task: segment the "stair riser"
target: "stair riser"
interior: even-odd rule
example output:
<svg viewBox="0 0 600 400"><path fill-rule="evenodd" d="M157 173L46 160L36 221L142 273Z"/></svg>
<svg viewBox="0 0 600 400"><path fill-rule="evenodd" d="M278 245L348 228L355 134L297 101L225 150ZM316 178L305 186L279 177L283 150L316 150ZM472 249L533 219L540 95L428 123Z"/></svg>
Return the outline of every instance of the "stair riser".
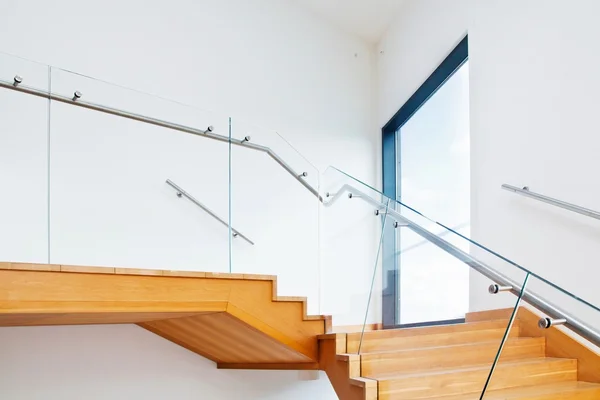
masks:
<svg viewBox="0 0 600 400"><path fill-rule="evenodd" d="M550 394L535 395L531 396L514 398L508 400L566 400L564 399L573 400L596 400L600 399L600 389L592 389L588 390L584 390L565 392Z"/></svg>
<svg viewBox="0 0 600 400"><path fill-rule="evenodd" d="M489 368L468 371L458 371L426 376L415 375L389 380L383 380L379 382L379 400L396 398L413 399L434 398L445 395L454 395L468 393L481 393L489 373ZM512 387L536 385L566 381L575 381L577 377L577 365L576 360L559 359L542 363L506 364L498 364L488 390L494 390Z"/></svg>
<svg viewBox="0 0 600 400"><path fill-rule="evenodd" d="M361 353L365 353L379 351L390 351L445 346L487 341L497 341L500 345L500 341L505 333L506 328L496 328L498 329L480 330L450 333L434 334L419 336L388 338L381 339L375 338L365 338L361 347ZM347 353L357 353L360 344L360 340L348 341ZM510 337L519 337L519 329L516 327L510 331Z"/></svg>
<svg viewBox="0 0 600 400"><path fill-rule="evenodd" d="M485 400L579 400L595 400L600 399L600 386L579 385L574 381L570 387L560 386L562 383L558 383L542 386L534 386L509 389L509 392L503 391L486 391ZM439 396L439 400L470 400L479 399L479 394L474 394L445 396Z"/></svg>
<svg viewBox="0 0 600 400"><path fill-rule="evenodd" d="M363 376L370 376L383 373L396 372L409 372L417 370L424 370L438 368L449 368L472 365L491 365L499 349L500 340L493 342L471 345L410 350L396 353L372 354L367 353L361 356L361 370ZM540 338L533 339L522 339L517 342L507 344L503 351L501 361L506 361L527 358L540 358L545 356L545 347L544 340Z"/></svg>

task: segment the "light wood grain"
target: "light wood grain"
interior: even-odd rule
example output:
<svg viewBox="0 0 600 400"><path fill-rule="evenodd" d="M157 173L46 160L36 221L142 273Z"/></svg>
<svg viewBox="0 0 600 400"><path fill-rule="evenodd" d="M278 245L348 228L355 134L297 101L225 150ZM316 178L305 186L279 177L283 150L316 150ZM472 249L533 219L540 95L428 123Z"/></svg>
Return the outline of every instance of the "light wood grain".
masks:
<svg viewBox="0 0 600 400"><path fill-rule="evenodd" d="M352 393L344 377L348 376L349 385L363 389L377 380L378 395L377 399L419 399L474 400L479 398L494 361L513 309L501 309L467 314L466 320L471 322L461 324L404 329L365 332L360 356L361 364L358 378L356 366L351 364L351 360L356 359L361 333L331 334L318 335L321 348L320 361L324 356L324 351L337 352L335 359L321 361L321 367L326 370L341 399L366 396L366 392ZM595 381L600 370L600 357L594 351L565 333L563 327L542 331L536 326L540 316L520 308L485 396L485 400L600 400L600 384L580 382L576 379ZM553 349L547 348L546 341L552 343Z"/></svg>
<svg viewBox="0 0 600 400"><path fill-rule="evenodd" d="M310 316L306 314L306 299L298 297L278 297L274 291L277 282L272 276L235 274L174 272L165 270L128 269L74 266L44 266L11 263L0 270L0 326L137 323L141 326L186 348L224 365L269 365L272 369L278 364L293 364L304 367L309 364L316 365L318 354L317 335L325 333L332 320L324 316Z"/></svg>
<svg viewBox="0 0 600 400"><path fill-rule="evenodd" d="M82 266L60 265L60 271L63 272L73 273L98 274L115 274L116 268L112 267L106 267L86 266ZM139 271L141 270L136 270Z"/></svg>
<svg viewBox="0 0 600 400"><path fill-rule="evenodd" d="M340 326L332 326L332 333L357 333L363 331L363 325L342 325ZM374 323L372 324L368 324L364 325L365 331L371 331L382 330L383 328L382 324L378 323Z"/></svg>
<svg viewBox="0 0 600 400"><path fill-rule="evenodd" d="M285 363L218 363L217 366L218 369L231 369L254 370L319 370L319 364L314 362L310 363L291 363L287 362Z"/></svg>
<svg viewBox="0 0 600 400"><path fill-rule="evenodd" d="M492 365L499 350L500 340L485 342L476 342L456 345L414 349L376 353L365 353L361 355L361 370L363 376L372 376L385 373L403 373L418 370L425 370L446 368L450 369L454 368L477 365ZM503 362L526 358L540 358L545 356L545 341L541 338L513 338L508 341L504 348L500 362Z"/></svg>
<svg viewBox="0 0 600 400"><path fill-rule="evenodd" d="M228 301L232 286L225 280L205 280L201 282L194 279L180 278L169 278L161 276L148 276L82 273L0 270L0 301L21 302L149 302L157 303L162 302L179 302ZM8 309L11 307L0 307L0 309Z"/></svg>
<svg viewBox="0 0 600 400"><path fill-rule="evenodd" d="M319 341L319 362L320 368L326 372L338 397L344 400L376 400L378 395L377 384L375 381L369 380L370 383L364 381L359 385L360 373L360 358L357 354L337 357L346 351L346 334L333 334Z"/></svg>
<svg viewBox="0 0 600 400"><path fill-rule="evenodd" d="M206 273L204 272L192 271L180 271L164 270L160 270L163 276L178 277L200 278L206 278Z"/></svg>
<svg viewBox="0 0 600 400"><path fill-rule="evenodd" d="M584 382L570 382L561 382L542 385L520 387L498 390L492 390L486 391L484 400L596 400L600 399L600 385ZM466 395L448 396L444 396L442 400L474 400L480 398L471 394Z"/></svg>
<svg viewBox="0 0 600 400"><path fill-rule="evenodd" d="M285 342L290 346L315 360L318 358L318 345L316 336L325 331L325 320L306 320L305 303L296 301L288 302L272 302L272 289L269 282L256 281L251 285L246 285L244 291L232 291L229 300L228 312L249 323L255 323L260 325L259 329L272 332L271 334L281 339L280 333L294 339L295 343ZM264 309L268 303L269 309Z"/></svg>
<svg viewBox="0 0 600 400"><path fill-rule="evenodd" d="M45 264L23 263L0 263L0 268L5 269L19 270L40 271L61 271L61 265L49 264Z"/></svg>
<svg viewBox="0 0 600 400"><path fill-rule="evenodd" d="M122 268L115 268L115 274L130 275L135 275L158 276L162 276L165 272L161 270L146 269L142 269Z"/></svg>
<svg viewBox="0 0 600 400"><path fill-rule="evenodd" d="M6 327L13 326L40 326L63 325L111 324L133 324L148 321L160 320L190 316L209 313L211 311L195 312L163 312L155 311L153 312L98 312L76 313L40 313L0 314L0 326Z"/></svg>
<svg viewBox="0 0 600 400"><path fill-rule="evenodd" d="M217 279L261 280L276 281L276 276L272 275L228 273L218 272L188 271L153 269L143 269L116 267L94 266L61 265L47 264L20 263L0 261L0 269L8 270L10 269L19 270L42 271L58 271L74 273L116 274L138 275L184 277L191 277Z"/></svg>
<svg viewBox="0 0 600 400"><path fill-rule="evenodd" d="M490 370L489 366L450 370L446 369L434 372L416 373L392 376L379 376L371 377L379 381L379 400L392 399L396 396L409 399L432 398L451 395L471 393L481 393ZM490 390L495 390L513 387L529 386L568 381L577 381L577 360L561 359L533 359L509 363L503 363L497 366L489 386Z"/></svg>
<svg viewBox="0 0 600 400"><path fill-rule="evenodd" d="M246 364L307 363L313 361L308 357L295 351L269 336L227 313L214 313L202 315L141 323L140 326L150 330L216 362L226 364Z"/></svg>
<svg viewBox="0 0 600 400"><path fill-rule="evenodd" d="M357 353L360 346L362 352L367 352L393 350L451 345L455 344L470 343L478 341L487 341L500 340L505 333L508 322L499 320L472 323L403 329L365 332L361 346L361 333L348 333L348 353ZM511 330L511 338L519 335L518 320Z"/></svg>
<svg viewBox="0 0 600 400"><path fill-rule="evenodd" d="M210 272L206 272L205 275L206 278L225 279L233 279L242 280L246 279L244 274L232 273L211 272Z"/></svg>
<svg viewBox="0 0 600 400"><path fill-rule="evenodd" d="M466 314L465 319L466 322L476 322L498 320L509 320L514 310L513 308L505 308L507 309L486 310L488 311L471 312Z"/></svg>
<svg viewBox="0 0 600 400"><path fill-rule="evenodd" d="M163 302L141 301L137 302L133 301L21 301L0 301L0 319L20 315L26 316L32 314L61 314L94 313L100 315L108 313L152 313L187 312L191 313L214 312L223 312L227 310L228 301L211 301L187 302L183 301Z"/></svg>
<svg viewBox="0 0 600 400"><path fill-rule="evenodd" d="M578 360L578 380L583 381L600 383L600 352L595 351L587 344L583 341L576 340L564 331L565 327L555 327L548 329L540 329L537 324L542 315L522 306L519 311L519 317L523 335L544 337L546 341L546 355L549 357L556 357L573 358Z"/></svg>

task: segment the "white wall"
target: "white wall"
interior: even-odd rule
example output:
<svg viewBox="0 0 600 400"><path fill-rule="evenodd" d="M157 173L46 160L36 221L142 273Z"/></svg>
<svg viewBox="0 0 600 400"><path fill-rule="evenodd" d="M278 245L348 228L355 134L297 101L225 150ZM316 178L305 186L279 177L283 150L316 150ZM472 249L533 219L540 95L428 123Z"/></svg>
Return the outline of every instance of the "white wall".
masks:
<svg viewBox="0 0 600 400"><path fill-rule="evenodd" d="M318 380L314 380L314 373L295 371L252 371L218 370L213 363L136 326L130 325L110 326L86 326L0 329L2 362L0 362L0 393L3 399L36 400L47 399L78 400L82 398L97 400L112 399L117 400L144 399L155 400L170 399L214 399L237 400L247 399L278 400L282 399L301 400L309 397L318 400L328 400L337 398L326 376L322 372Z"/></svg>
<svg viewBox="0 0 600 400"><path fill-rule="evenodd" d="M468 31L469 36L471 125L472 211L472 238L597 305L600 299L595 283L600 277L595 261L599 258L600 225L597 221L502 191L499 185L507 183L519 186L529 185L532 190L593 209L600 209L600 191L595 183L594 173L600 165L597 157L600 141L595 133L600 60L597 42L600 31L595 19L600 11L600 4L592 0L563 1L471 0L415 0L409 1L380 43L378 95L378 122L383 125L428 76ZM548 295L561 306L580 313L591 325L600 321L598 313L588 313L564 296L533 281L530 288ZM497 303L486 293L486 284L474 274L471 285L471 308L475 310L493 307ZM515 273L514 267L479 254L502 272L523 280L524 273Z"/></svg>
<svg viewBox="0 0 600 400"><path fill-rule="evenodd" d="M14 74L24 75L25 83L65 95L80 89L85 99L200 128L213 124L218 134L228 134L228 117L233 117L232 137L241 138L250 133L253 141L270 146L298 171L309 171L308 181L317 187L319 171L331 163L371 183L376 181L378 136L372 126L372 55L369 46L341 33L295 6L274 0L244 1L106 1L98 5L77 1L6 0L0 16L0 50L157 95L160 99L59 70L1 55L0 79L11 80ZM5 183L0 202L2 225L1 260L229 272L228 235L224 228L190 204L178 199L163 180L171 178L222 216L228 216L228 148L224 144L52 102L49 114L46 101L2 90L2 115L0 119L1 167ZM342 253L319 267L319 208L314 198L265 155L234 148L232 155L232 225L257 243L252 247L238 239L234 240L231 272L271 273L279 275L279 294L309 296L309 312L328 312L327 306L345 291L335 280L328 288L319 282L335 268L351 277L364 269L363 260L374 260L374 246L366 246L358 259ZM76 328L28 328L24 336L4 328L1 334L17 336L23 348L31 341L44 343L47 334L66 336L92 332L92 348L102 329L130 329L91 327L83 331ZM211 363L200 362L196 385L209 385L236 398L223 372L215 372ZM272 380L294 381L295 373L261 373L243 383L250 394L272 384ZM13 368L5 390L21 390L19 398L35 398L38 389L57 394L58 387L18 388L19 372ZM357 241L371 243L376 220L358 221ZM182 366L166 367L168 387L175 386ZM295 390L296 383L286 383L272 393L273 398L287 398L287 390ZM301 384L315 397L324 384L320 382ZM156 355L175 358L173 347L162 346ZM116 353L107 356L107 363L120 364L123 356ZM140 333L134 330L126 341L136 341ZM43 356L40 363L51 364L52 358ZM215 379L204 380L205 374L215 374ZM102 353L101 346L89 357ZM276 134L280 132L294 147Z"/></svg>

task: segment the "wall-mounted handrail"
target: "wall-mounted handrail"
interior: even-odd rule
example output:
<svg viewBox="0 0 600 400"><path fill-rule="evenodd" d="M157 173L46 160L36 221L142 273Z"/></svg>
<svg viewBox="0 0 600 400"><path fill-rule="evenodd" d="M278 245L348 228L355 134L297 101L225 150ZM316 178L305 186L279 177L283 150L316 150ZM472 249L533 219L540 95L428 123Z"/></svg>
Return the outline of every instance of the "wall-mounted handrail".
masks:
<svg viewBox="0 0 600 400"><path fill-rule="evenodd" d="M82 100L82 94L76 91L72 97L51 93L47 91L29 87L21 83L22 79L17 83L0 80L0 87L72 105L132 120L203 137L224 142L262 152L267 154L307 189L322 202L323 201L317 189L313 188L304 178L307 176L307 172L298 173L271 149L268 147L253 143L245 139L237 139L226 136L213 133L210 127L205 130L199 129L154 118L109 107Z"/></svg>
<svg viewBox="0 0 600 400"><path fill-rule="evenodd" d="M589 209L570 203L563 201L537 193L531 192L527 186L521 188L506 184L502 184L502 188L509 191L534 199L574 212L591 217L596 219L600 219L600 212Z"/></svg>
<svg viewBox="0 0 600 400"><path fill-rule="evenodd" d="M509 278L450 243L440 237L408 219L391 207L387 207L387 215L397 221L400 225L408 228L436 246L455 257L500 286L510 288L510 292L517 296L521 295L521 285ZM522 300L546 314L552 319L565 320L564 325L595 345L600 347L600 333L560 308L545 300L541 296L529 291L525 291L522 296ZM350 199L358 198L372 205L378 210L386 207L385 203L376 200L365 193L348 184L344 184L336 193L328 196L332 199L323 205L331 206L347 192ZM519 267L523 271L555 288L562 290L558 286L523 268ZM577 299L597 310L599 309L578 298Z"/></svg>
<svg viewBox="0 0 600 400"><path fill-rule="evenodd" d="M167 179L166 182L167 184L177 191L177 196L186 198L209 214L215 219L228 228L230 228L230 225L205 205L199 201L169 179ZM243 239L249 243L252 245L256 244L246 236L241 233L237 230L231 227L233 237L239 237Z"/></svg>

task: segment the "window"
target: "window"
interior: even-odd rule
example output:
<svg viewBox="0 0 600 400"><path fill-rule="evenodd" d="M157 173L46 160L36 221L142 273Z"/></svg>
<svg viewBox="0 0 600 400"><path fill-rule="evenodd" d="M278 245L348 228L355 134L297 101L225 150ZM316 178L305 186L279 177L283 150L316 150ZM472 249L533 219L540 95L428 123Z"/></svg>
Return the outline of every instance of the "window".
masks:
<svg viewBox="0 0 600 400"><path fill-rule="evenodd" d="M468 237L470 233L470 165L469 102L469 71L467 37L453 51L383 129L384 189L385 194L460 233ZM462 263L408 229L398 229L384 244L384 276L387 280L384 298L384 325L388 327L402 325L438 323L442 321L461 319L468 310L469 292L469 267ZM428 229L437 234L443 232L433 224Z"/></svg>

